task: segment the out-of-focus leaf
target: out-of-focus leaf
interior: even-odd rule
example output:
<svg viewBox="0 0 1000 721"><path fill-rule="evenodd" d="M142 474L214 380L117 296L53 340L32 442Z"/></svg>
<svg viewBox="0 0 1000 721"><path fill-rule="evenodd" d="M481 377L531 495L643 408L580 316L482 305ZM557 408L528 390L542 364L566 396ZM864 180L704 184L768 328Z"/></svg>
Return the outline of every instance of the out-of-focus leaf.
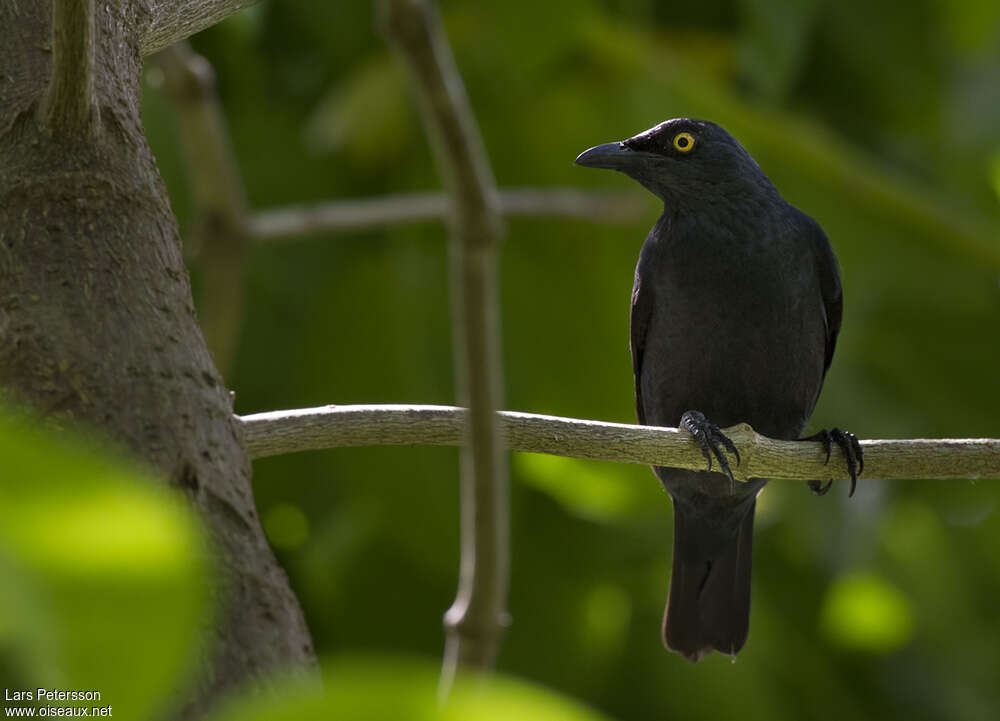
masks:
<svg viewBox="0 0 1000 721"><path fill-rule="evenodd" d="M289 503L278 503L267 510L263 517L264 528L270 542L276 547L288 550L293 550L303 546L310 534L308 518L299 506Z"/></svg>
<svg viewBox="0 0 1000 721"><path fill-rule="evenodd" d="M607 653L619 650L625 643L631 618L632 601L628 594L620 587L606 584L592 588L583 598L583 621L581 630L584 642L594 653Z"/></svg>
<svg viewBox="0 0 1000 721"><path fill-rule="evenodd" d="M648 34L634 32L629 26L617 23L604 16L590 14L586 14L576 24L576 31L579 35L588 61L612 67L616 73L623 74L639 70L648 56L650 45Z"/></svg>
<svg viewBox="0 0 1000 721"><path fill-rule="evenodd" d="M934 4L943 17L944 31L954 47L967 53L980 52L996 39L997 30L1000 25L1000 4L991 0L939 0Z"/></svg>
<svg viewBox="0 0 1000 721"><path fill-rule="evenodd" d="M743 32L741 38L741 51L739 55L743 72L763 96L773 99L784 97L803 69L802 60L820 0L742 0Z"/></svg>
<svg viewBox="0 0 1000 721"><path fill-rule="evenodd" d="M1000 153L998 153L993 156L990 169L990 178L991 184L997 196L997 199L1000 200Z"/></svg>
<svg viewBox="0 0 1000 721"><path fill-rule="evenodd" d="M667 48L670 53L684 59L685 63L693 64L703 73L727 81L732 78L737 67L738 55L741 49L740 43L729 33L700 30L668 28L658 34L659 44Z"/></svg>
<svg viewBox="0 0 1000 721"><path fill-rule="evenodd" d="M265 701L256 696L236 701L213 717L213 721L298 721L302 719L349 719L353 721L510 721L600 721L607 718L575 701L531 683L501 676L488 678L458 678L445 705L440 707L437 699L439 666L430 662L348 658L323 664L326 673L322 684L294 681L277 688Z"/></svg>
<svg viewBox="0 0 1000 721"><path fill-rule="evenodd" d="M387 54L381 54L360 65L344 82L329 91L311 115L305 130L307 142L318 152L343 152L355 165L370 164L382 166L404 151L407 145L419 138L420 125L412 111L405 73L399 62Z"/></svg>
<svg viewBox="0 0 1000 721"><path fill-rule="evenodd" d="M962 590L968 583L963 577L963 567L953 561L958 552L953 532L949 532L935 508L921 501L910 500L896 503L883 518L880 529L883 548L894 563L896 572L916 604L922 609L920 629L922 635L943 641L955 632L955 625L961 617L939 613L938 609L955 607L962 604Z"/></svg>
<svg viewBox="0 0 1000 721"><path fill-rule="evenodd" d="M5 414L0 417L0 576L0 670L5 670L24 687L100 692L100 701L47 701L48 706L113 707L113 716L141 720L168 703L182 673L194 672L200 625L208 604L204 581L206 550L201 527L176 495L131 464L116 459L105 450L65 436L50 437Z"/></svg>
<svg viewBox="0 0 1000 721"><path fill-rule="evenodd" d="M642 510L648 497L629 475L614 464L543 454L520 453L514 456L513 468L521 480L550 496L571 513L590 520L606 522L622 520ZM649 478L651 486L655 479Z"/></svg>
<svg viewBox="0 0 1000 721"><path fill-rule="evenodd" d="M851 573L836 580L828 591L822 612L822 626L828 637L836 644L850 649L884 653L891 652L906 643L912 637L914 621L908 598L878 575L866 573Z"/></svg>

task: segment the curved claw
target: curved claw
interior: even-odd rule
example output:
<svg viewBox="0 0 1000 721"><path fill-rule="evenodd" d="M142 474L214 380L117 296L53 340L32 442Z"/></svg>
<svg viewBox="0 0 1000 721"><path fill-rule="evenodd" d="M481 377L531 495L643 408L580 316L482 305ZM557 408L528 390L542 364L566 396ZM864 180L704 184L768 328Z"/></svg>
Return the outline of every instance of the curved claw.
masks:
<svg viewBox="0 0 1000 721"><path fill-rule="evenodd" d="M727 458L722 449L735 455L737 466L741 463L739 451L733 442L722 432L718 426L708 421L704 414L697 411L686 411L681 418L680 426L688 430L699 444L703 455L707 462L708 470L712 470L712 455L716 458L722 470L729 478L734 491L736 482Z"/></svg>
<svg viewBox="0 0 1000 721"><path fill-rule="evenodd" d="M807 483L813 493L818 496L823 496L828 492L832 485L833 481L829 480L825 485L820 482L815 480L807 481Z"/></svg>
<svg viewBox="0 0 1000 721"><path fill-rule="evenodd" d="M858 476L864 471L864 457L863 450L855 434L835 427L831 430L824 429L813 435L799 440L808 441L818 441L824 444L826 455L825 463L829 462L833 444L837 445L843 453L851 480L849 497L853 496L856 489ZM818 481L811 481L807 484L816 495L823 495L828 491L832 481L822 487Z"/></svg>
<svg viewBox="0 0 1000 721"><path fill-rule="evenodd" d="M815 435L820 437L821 442L823 442L825 450L825 458L824 465L828 465L831 455L831 450L833 441L831 431L824 429Z"/></svg>

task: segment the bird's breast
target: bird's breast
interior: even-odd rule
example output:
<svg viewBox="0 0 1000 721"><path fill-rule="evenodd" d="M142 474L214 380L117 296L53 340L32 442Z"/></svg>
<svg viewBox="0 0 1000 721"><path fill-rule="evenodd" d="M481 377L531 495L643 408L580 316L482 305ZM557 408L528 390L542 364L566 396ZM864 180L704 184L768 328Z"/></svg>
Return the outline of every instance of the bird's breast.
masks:
<svg viewBox="0 0 1000 721"><path fill-rule="evenodd" d="M825 335L821 294L809 259L777 242L768 247L767 238L754 238L741 244L727 234L720 237L703 234L689 239L660 238L646 244L637 270L642 288L654 295L645 340L642 374L637 390L642 393L648 423L675 426L684 410L699 409L721 427L747 421L760 432L781 437L796 437L808 417L822 381Z"/></svg>

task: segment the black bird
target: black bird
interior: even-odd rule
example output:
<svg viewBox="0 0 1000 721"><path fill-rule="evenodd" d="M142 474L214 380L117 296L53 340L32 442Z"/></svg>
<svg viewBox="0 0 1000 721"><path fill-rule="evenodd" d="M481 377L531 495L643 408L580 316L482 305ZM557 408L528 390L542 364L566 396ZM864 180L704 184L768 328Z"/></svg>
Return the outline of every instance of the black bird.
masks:
<svg viewBox="0 0 1000 721"><path fill-rule="evenodd" d="M664 211L643 244L636 269L631 306L630 330L637 413L640 424L685 427L696 437L707 460L708 472L654 467L674 504L674 543L672 577L662 630L664 645L695 662L714 649L731 656L741 649L748 635L752 530L755 501L768 479L754 478L745 483L734 482L726 451L739 463L737 449L719 429L746 421L762 434L781 439L798 439L813 411L834 351L842 314L842 294L837 262L825 233L813 219L785 201L749 153L725 130L712 122L684 118L669 120L628 139L591 148L575 159L578 165L619 170L640 183L664 202ZM853 434L835 428L803 439L824 442L828 461L832 443L841 447L851 476L851 494L863 465L862 449ZM814 480L808 484L820 496L830 488ZM713 455L721 472L712 472Z"/></svg>

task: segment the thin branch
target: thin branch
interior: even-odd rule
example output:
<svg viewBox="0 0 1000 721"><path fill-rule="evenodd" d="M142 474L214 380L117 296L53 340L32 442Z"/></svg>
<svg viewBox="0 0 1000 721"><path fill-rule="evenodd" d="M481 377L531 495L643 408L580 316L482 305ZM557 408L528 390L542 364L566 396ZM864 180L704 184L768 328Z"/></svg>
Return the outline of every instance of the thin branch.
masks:
<svg viewBox="0 0 1000 721"><path fill-rule="evenodd" d="M94 79L95 69L94 47L95 43L95 28L93 0L52 0L52 56L51 75L41 108L43 121L51 134L66 137L84 137L90 134L95 125L97 110Z"/></svg>
<svg viewBox="0 0 1000 721"><path fill-rule="evenodd" d="M466 410L461 408L429 405L333 405L323 407L253 414L241 417L250 457L258 458L307 450L376 445L461 445ZM507 449L597 460L704 470L706 461L688 432L674 428L631 425L507 411L498 413ZM891 480L935 478L1000 478L1000 439L921 439L913 440L862 440L865 458L864 477ZM742 463L732 466L736 479L743 481L753 477L799 480L847 480L846 463L826 462L822 444L771 439L756 433L749 425L740 424L725 431L739 449Z"/></svg>
<svg viewBox="0 0 1000 721"><path fill-rule="evenodd" d="M628 223L636 221L643 211L650 206L646 197L638 193L576 190L571 188L516 188L500 191L501 208L504 214L512 216L547 216L572 218L607 223Z"/></svg>
<svg viewBox="0 0 1000 721"><path fill-rule="evenodd" d="M433 142L436 163L452 202L450 218L451 301L458 401L469 408L464 424L466 442L461 458L462 535L459 589L454 603L445 615L447 637L441 681L442 695L447 695L458 667L487 670L493 667L507 618L506 603L509 581L509 524L507 472L496 413L502 392L496 266L497 244L503 228L499 197L468 97L443 29L438 8L432 0L380 0L379 9L383 32L406 61L416 88L424 123Z"/></svg>
<svg viewBox="0 0 1000 721"><path fill-rule="evenodd" d="M374 230L405 223L414 223L443 220L451 210L447 194L429 192L393 195L330 202L309 206L296 206L257 212L250 218L250 235L256 241L267 241L298 237L314 234Z"/></svg>
<svg viewBox="0 0 1000 721"><path fill-rule="evenodd" d="M451 213L451 206L448 194L431 192L392 195L330 202L309 206L295 206L267 211L258 211L249 220L249 231L252 239L259 242L299 237L308 235L373 230L401 224L444 220ZM578 190L566 188L513 188L499 191L501 212L508 216L566 217L600 223L627 223L636 220L646 205L643 198L637 194Z"/></svg>
<svg viewBox="0 0 1000 721"><path fill-rule="evenodd" d="M153 57L154 66L160 70L163 88L175 105L195 204L197 227L186 243L196 249L200 266L205 278L199 310L202 328L217 365L224 373L231 363L242 323L244 286L243 277L248 245L247 200L220 103L217 96L213 69L206 59L194 52L186 41L181 41Z"/></svg>
<svg viewBox="0 0 1000 721"><path fill-rule="evenodd" d="M257 4L261 0L145 0L145 7L149 17L141 30L140 41L140 49L143 56L157 52L227 18L231 15L247 7Z"/></svg>

